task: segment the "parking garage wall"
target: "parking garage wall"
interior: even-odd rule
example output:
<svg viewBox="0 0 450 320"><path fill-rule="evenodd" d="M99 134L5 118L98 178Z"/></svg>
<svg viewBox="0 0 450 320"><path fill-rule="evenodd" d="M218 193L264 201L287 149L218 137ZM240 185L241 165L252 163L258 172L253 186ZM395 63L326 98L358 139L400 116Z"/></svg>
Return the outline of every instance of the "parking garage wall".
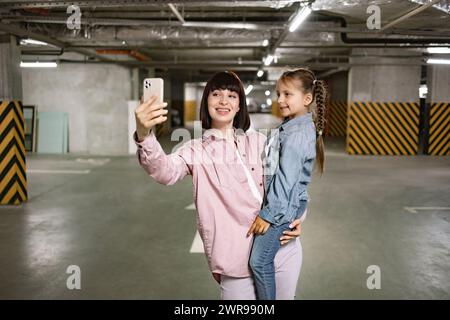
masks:
<svg viewBox="0 0 450 320"><path fill-rule="evenodd" d="M127 101L130 97L131 87L130 74L128 69L113 65L76 64L60 64L56 69L22 69L23 87L23 101L25 105L35 105L38 111L47 111L64 112L69 115L69 153L108 155L118 155L127 154L128 142L128 120Z"/></svg>

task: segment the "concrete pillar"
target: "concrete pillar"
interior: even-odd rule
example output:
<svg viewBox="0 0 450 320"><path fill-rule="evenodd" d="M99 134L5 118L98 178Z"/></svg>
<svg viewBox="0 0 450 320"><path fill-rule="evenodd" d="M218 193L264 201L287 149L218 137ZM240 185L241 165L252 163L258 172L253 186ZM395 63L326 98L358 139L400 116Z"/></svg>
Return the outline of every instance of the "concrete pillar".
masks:
<svg viewBox="0 0 450 320"><path fill-rule="evenodd" d="M22 100L22 76L20 67L21 55L20 49L14 36L6 35L0 35L0 100Z"/></svg>
<svg viewBox="0 0 450 320"><path fill-rule="evenodd" d="M25 123L23 115L22 96L22 80L20 67L21 53L15 37L8 35L0 35L0 114L2 118L0 122L0 134L1 138L0 143L2 147L0 151L0 205L18 205L26 201L28 197L27 190L25 136Z"/></svg>
<svg viewBox="0 0 450 320"><path fill-rule="evenodd" d="M413 54L409 51L396 49L362 49L358 48L352 50L352 56L349 63L356 65L350 67L348 85L348 97L349 101L362 101L367 102L371 101L386 102L419 102L419 91L421 72L421 57L406 57Z"/></svg>
<svg viewBox="0 0 450 320"><path fill-rule="evenodd" d="M155 76L155 68L148 68L147 71L147 77L150 78L154 78Z"/></svg>
<svg viewBox="0 0 450 320"><path fill-rule="evenodd" d="M130 69L130 84L131 82L130 91L130 100L139 100L140 98L139 94L140 92L140 86L142 86L142 84L139 80L139 69L137 68L132 68L134 69Z"/></svg>
<svg viewBox="0 0 450 320"><path fill-rule="evenodd" d="M171 82L171 107L172 115L171 124L172 128L176 127L180 127L183 125L184 111L184 82L175 78L173 78Z"/></svg>
<svg viewBox="0 0 450 320"><path fill-rule="evenodd" d="M326 77L325 78L327 84L329 97L329 103L327 107L327 113L326 111L327 118L325 130L325 134L329 136L340 137L345 137L346 133L348 108L347 104L348 84L348 71L341 71Z"/></svg>
<svg viewBox="0 0 450 320"><path fill-rule="evenodd" d="M328 88L329 92L328 93L331 101L347 101L348 87L348 71L342 71L329 76L325 78Z"/></svg>
<svg viewBox="0 0 450 320"><path fill-rule="evenodd" d="M450 65L429 65L427 69L427 85L428 89L427 98L427 111L425 117L426 121L425 132L425 153L432 155L450 155L450 70Z"/></svg>
<svg viewBox="0 0 450 320"><path fill-rule="evenodd" d="M421 76L422 57L406 49L364 49L358 48L352 50L350 61L351 65L349 73L348 92L347 152L351 154L392 155L416 155L419 150L419 134L420 102L419 91Z"/></svg>
<svg viewBox="0 0 450 320"><path fill-rule="evenodd" d="M428 89L427 98L427 102L450 102L450 65L429 65L427 72L427 85Z"/></svg>

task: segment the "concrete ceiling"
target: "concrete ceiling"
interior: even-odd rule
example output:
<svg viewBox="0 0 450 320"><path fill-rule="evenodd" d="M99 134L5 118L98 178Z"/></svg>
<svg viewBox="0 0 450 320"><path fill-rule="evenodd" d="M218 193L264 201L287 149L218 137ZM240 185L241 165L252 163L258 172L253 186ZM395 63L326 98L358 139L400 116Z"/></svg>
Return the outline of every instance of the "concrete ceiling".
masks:
<svg viewBox="0 0 450 320"><path fill-rule="evenodd" d="M309 65L314 69L325 71L346 67L352 47L411 47L416 53L437 40L441 43L450 42L450 1L440 1L385 30L369 30L366 26L366 20L369 15L366 11L369 5L377 5L381 10L381 25L384 26L402 16L421 7L426 0L333 1L329 0L303 1L183 1L132 0L122 1L27 1L23 0L9 1L0 0L0 31L53 43L55 46L21 46L25 61L36 59L101 63L114 61L127 66L155 67L167 72L197 72L227 68L255 73L260 68L268 69L289 65ZM287 32L289 20L302 5L311 4L313 12L305 23L294 33ZM81 12L81 30L69 30L66 23L68 18L67 7L72 4L79 5ZM261 61L270 52L275 53L277 62L266 68ZM269 39L269 46L263 46L263 39ZM371 43L365 42L364 39L372 39ZM360 40L348 41L355 38Z"/></svg>

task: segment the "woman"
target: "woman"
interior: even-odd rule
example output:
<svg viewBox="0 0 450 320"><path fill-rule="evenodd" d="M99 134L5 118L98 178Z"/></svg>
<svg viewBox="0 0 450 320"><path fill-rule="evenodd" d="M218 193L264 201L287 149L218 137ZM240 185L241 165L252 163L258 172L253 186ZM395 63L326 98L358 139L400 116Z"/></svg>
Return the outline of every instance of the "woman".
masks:
<svg viewBox="0 0 450 320"><path fill-rule="evenodd" d="M266 138L263 134L247 131L250 125L243 84L234 72L219 72L208 81L202 97L200 115L202 126L206 130L201 138L191 140L183 145L175 152L169 155L165 154L153 133L152 127L167 120L167 111L163 108L168 104L157 101L155 96L139 106L135 112L137 129L134 136L138 149L137 153L140 164L148 174L158 182L167 185L173 184L188 175L192 175L194 200L197 210L197 227L203 243L209 267L215 280L220 284L222 299L255 299L255 289L248 263L253 238L247 234L261 207L263 193L263 172L261 156ZM284 246L280 249L275 258L277 293L278 299L293 299L300 271L302 254L299 238L301 221L297 220L291 225L295 229L286 233L280 240Z"/></svg>

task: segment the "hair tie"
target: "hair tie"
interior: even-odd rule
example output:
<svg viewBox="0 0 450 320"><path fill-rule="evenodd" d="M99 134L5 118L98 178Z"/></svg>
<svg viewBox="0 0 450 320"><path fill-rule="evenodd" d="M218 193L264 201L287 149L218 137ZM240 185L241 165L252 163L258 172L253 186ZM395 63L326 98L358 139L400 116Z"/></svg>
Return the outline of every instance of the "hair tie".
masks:
<svg viewBox="0 0 450 320"><path fill-rule="evenodd" d="M314 79L313 82L313 86L315 86L317 81L317 79Z"/></svg>
<svg viewBox="0 0 450 320"><path fill-rule="evenodd" d="M318 135L321 136L322 134L322 130L320 130L319 132L318 130Z"/></svg>

